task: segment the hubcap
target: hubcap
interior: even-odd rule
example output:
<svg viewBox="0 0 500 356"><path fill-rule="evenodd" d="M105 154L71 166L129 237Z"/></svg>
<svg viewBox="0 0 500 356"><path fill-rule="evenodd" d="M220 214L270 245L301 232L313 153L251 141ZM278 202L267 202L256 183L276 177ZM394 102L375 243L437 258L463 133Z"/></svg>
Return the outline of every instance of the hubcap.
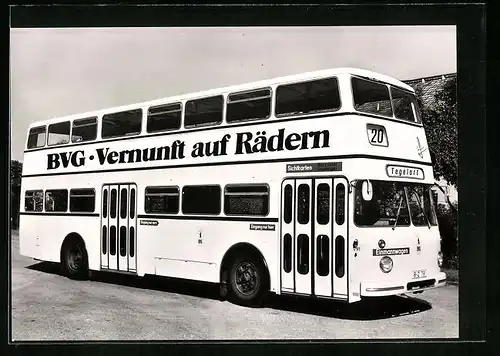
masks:
<svg viewBox="0 0 500 356"><path fill-rule="evenodd" d="M236 269L235 278L236 286L239 292L245 295L249 295L255 292L257 286L258 278L258 274L257 269L253 263L247 262L241 262Z"/></svg>
<svg viewBox="0 0 500 356"><path fill-rule="evenodd" d="M77 246L75 246L69 251L68 258L68 265L71 270L76 271L80 268L82 261L82 253L81 249Z"/></svg>

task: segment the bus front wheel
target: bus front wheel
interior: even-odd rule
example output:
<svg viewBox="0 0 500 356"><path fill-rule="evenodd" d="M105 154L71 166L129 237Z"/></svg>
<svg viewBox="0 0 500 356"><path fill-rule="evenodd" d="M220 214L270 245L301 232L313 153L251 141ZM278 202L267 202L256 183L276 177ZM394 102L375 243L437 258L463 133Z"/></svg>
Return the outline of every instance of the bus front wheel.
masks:
<svg viewBox="0 0 500 356"><path fill-rule="evenodd" d="M253 306L260 306L262 303L265 290L265 267L262 261L250 255L246 256L237 257L234 259L229 272L229 287L230 295L234 301L238 304Z"/></svg>
<svg viewBox="0 0 500 356"><path fill-rule="evenodd" d="M61 263L63 274L68 277L74 279L85 279L88 275L88 259L86 250L83 241L80 239L75 238L71 238L65 242L62 249L61 258Z"/></svg>

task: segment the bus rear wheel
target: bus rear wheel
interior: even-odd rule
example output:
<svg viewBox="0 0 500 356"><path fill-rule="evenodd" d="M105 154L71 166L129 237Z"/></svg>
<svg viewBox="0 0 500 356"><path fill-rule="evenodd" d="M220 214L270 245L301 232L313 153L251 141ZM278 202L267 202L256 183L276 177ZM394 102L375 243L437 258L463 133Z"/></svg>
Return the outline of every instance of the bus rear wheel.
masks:
<svg viewBox="0 0 500 356"><path fill-rule="evenodd" d="M262 304L265 291L265 287L266 283L265 278L265 267L262 261L250 255L246 256L236 257L233 262L229 271L229 290L231 298L235 303L250 306L259 306Z"/></svg>
<svg viewBox="0 0 500 356"><path fill-rule="evenodd" d="M75 279L85 279L88 275L88 259L86 250L83 242L79 239L72 238L64 243L62 250L61 259L62 270L64 275L70 278Z"/></svg>

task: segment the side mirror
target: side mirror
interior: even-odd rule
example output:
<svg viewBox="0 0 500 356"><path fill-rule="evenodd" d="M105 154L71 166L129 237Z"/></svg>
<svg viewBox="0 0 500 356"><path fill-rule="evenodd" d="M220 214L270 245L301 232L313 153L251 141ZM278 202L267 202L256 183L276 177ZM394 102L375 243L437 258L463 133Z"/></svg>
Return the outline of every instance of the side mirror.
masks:
<svg viewBox="0 0 500 356"><path fill-rule="evenodd" d="M364 180L361 187L362 192L362 196L363 200L367 201L371 201L373 197L373 190L371 182L368 180Z"/></svg>

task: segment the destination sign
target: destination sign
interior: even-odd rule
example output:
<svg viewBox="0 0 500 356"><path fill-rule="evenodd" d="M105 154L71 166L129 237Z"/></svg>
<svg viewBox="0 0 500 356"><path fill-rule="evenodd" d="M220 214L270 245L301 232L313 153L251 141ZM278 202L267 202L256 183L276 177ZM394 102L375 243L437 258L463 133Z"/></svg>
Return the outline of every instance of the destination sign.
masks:
<svg viewBox="0 0 500 356"><path fill-rule="evenodd" d="M390 177L403 178L419 179L420 180L424 179L424 170L418 167L414 167L395 165L387 165L386 168L387 175Z"/></svg>

